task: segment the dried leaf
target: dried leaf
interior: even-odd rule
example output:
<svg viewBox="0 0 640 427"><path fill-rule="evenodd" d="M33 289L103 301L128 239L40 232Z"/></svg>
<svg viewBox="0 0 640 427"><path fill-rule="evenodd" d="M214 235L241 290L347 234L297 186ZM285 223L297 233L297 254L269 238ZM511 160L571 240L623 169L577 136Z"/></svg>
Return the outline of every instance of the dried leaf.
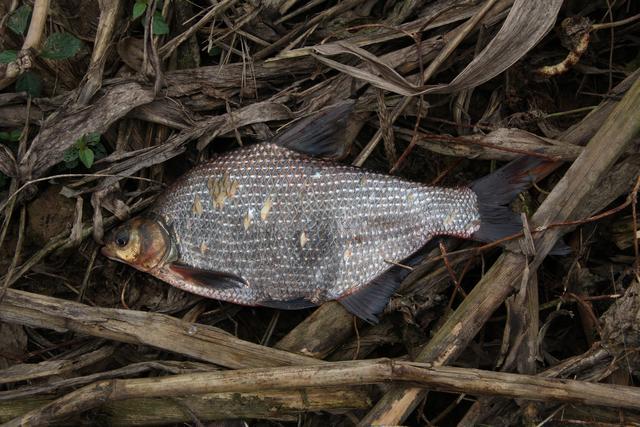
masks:
<svg viewBox="0 0 640 427"><path fill-rule="evenodd" d="M479 55L449 84L434 86L420 86L412 84L376 56L357 46L346 42L337 42L329 48L318 46L314 47L314 57L321 62L353 77L367 82L377 87L406 96L414 96L430 93L450 93L477 86L502 73L531 50L552 28L563 0L550 0L546 2L533 2L526 0L516 0L499 32ZM370 72L320 56L329 52L333 54L346 53L359 57L369 67Z"/></svg>

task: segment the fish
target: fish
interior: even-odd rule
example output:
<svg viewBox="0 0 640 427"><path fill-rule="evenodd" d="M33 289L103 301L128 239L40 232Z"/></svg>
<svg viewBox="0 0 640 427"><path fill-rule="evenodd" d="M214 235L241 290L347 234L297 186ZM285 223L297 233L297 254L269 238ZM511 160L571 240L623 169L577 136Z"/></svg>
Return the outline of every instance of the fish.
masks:
<svg viewBox="0 0 640 427"><path fill-rule="evenodd" d="M519 217L507 205L535 179L544 174L544 162L532 157L512 162L466 187L448 188L433 186L340 163L346 151L342 136L353 105L347 102L301 120L269 141L241 147L198 165L176 180L154 203L149 211L113 229L107 237L102 252L106 257L132 266L182 290L206 297L238 304L286 309L299 309L317 306L327 301L337 300L351 313L374 324L408 272L402 265L416 265L420 251L434 237L443 235L483 241L492 241L517 232L522 228Z"/></svg>

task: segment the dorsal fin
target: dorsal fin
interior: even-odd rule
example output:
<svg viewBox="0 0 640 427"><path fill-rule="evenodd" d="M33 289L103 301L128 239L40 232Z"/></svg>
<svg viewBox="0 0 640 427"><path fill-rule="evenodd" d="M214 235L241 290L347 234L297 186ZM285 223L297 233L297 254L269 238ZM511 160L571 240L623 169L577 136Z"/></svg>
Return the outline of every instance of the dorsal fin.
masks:
<svg viewBox="0 0 640 427"><path fill-rule="evenodd" d="M275 136L272 142L289 149L316 157L335 159L344 158L348 153L349 149L344 137L349 116L354 106L354 100L348 100L329 107L296 121Z"/></svg>

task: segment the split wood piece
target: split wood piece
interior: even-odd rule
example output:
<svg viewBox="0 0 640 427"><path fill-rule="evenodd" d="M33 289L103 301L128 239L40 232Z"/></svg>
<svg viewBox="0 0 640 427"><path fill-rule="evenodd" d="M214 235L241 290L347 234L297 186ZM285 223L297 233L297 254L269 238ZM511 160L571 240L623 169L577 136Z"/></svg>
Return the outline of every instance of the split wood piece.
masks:
<svg viewBox="0 0 640 427"><path fill-rule="evenodd" d="M36 379L60 375L68 374L91 365L112 356L114 352L114 347L110 346L106 346L89 353L83 354L73 359L53 360L49 360L34 364L26 363L14 365L0 371L0 384L5 384L9 383Z"/></svg>
<svg viewBox="0 0 640 427"><path fill-rule="evenodd" d="M119 14L122 0L103 0L98 3L100 8L100 16L90 63L87 73L85 74L84 83L80 88L77 101L79 105L87 105L95 93L99 90L102 85L104 67L107 55Z"/></svg>
<svg viewBox="0 0 640 427"><path fill-rule="evenodd" d="M363 394L324 388L308 388L303 391L299 390L269 390L246 393L221 393L185 396L178 398L140 398L109 402L99 408L100 419L104 421L104 425L115 426L132 426L183 423L192 423L193 419L189 412L202 421L212 421L233 418L250 419L265 419L283 421L295 421L301 413L320 411L338 411L360 409L365 409L371 406L371 401ZM4 423L29 411L50 403L53 399L39 398L32 398L0 402L0 423Z"/></svg>
<svg viewBox="0 0 640 427"><path fill-rule="evenodd" d="M604 177L617 159L627 148L630 142L640 130L640 123L637 119L640 115L640 79L637 79L621 101L615 107L605 122L561 180L555 187L532 218L532 229L538 226L564 222L575 218L576 212ZM440 365L454 360L473 338L497 307L512 293L528 262L525 256L512 252L506 252L498 260L436 334L416 359L422 362L431 362ZM361 422L361 425L386 424L399 424L412 412L423 396L422 389L397 386L387 393ZM550 228L542 237L535 238L536 256L529 268L536 269L557 241L563 230Z"/></svg>
<svg viewBox="0 0 640 427"><path fill-rule="evenodd" d="M9 289L0 304L0 321L56 330L61 332L69 330L88 335L134 344L148 345L234 369L238 368L314 364L319 362L314 359L263 346L239 339L220 329L206 325L190 323L166 315L142 311L93 307L70 301L17 290Z"/></svg>
<svg viewBox="0 0 640 427"><path fill-rule="evenodd" d="M573 380L549 379L526 375L450 367L435 367L430 364L377 359L364 361L325 363L320 365L249 369L217 372L204 372L163 377L100 381L74 391L39 408L6 423L4 427L32 426L46 424L57 418L71 415L88 410L109 401L117 401L138 398L169 397L218 392L251 392L256 390L283 389L361 385L391 382L405 382L438 390L476 395L495 395L540 401L568 402L624 408L640 409L640 388L589 383Z"/></svg>
<svg viewBox="0 0 640 427"><path fill-rule="evenodd" d="M353 315L344 309L342 305L332 300L322 305L278 342L274 347L282 350L289 351L319 359L323 359L352 335L354 331L354 320Z"/></svg>

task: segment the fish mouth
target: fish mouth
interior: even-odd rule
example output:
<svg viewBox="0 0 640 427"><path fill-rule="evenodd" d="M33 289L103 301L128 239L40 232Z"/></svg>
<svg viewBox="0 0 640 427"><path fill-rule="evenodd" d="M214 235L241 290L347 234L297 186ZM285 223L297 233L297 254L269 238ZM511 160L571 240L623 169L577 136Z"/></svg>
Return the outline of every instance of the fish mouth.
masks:
<svg viewBox="0 0 640 427"><path fill-rule="evenodd" d="M101 249L101 254L108 258L115 261L122 261L118 258L117 258L113 250L107 246L103 246Z"/></svg>

